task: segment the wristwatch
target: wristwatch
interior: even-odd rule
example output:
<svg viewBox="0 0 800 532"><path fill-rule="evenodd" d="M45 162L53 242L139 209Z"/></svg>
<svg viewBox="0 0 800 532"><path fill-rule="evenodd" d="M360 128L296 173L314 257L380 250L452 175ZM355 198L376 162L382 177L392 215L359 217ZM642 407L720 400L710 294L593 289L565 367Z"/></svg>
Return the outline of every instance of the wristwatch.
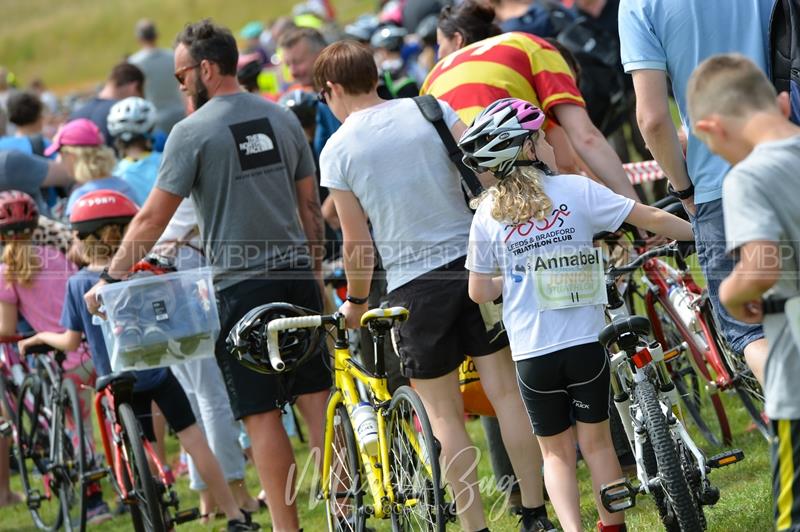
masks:
<svg viewBox="0 0 800 532"><path fill-rule="evenodd" d="M121 279L117 279L112 277L109 273L109 267L105 267L100 274L100 279L106 282L107 283L115 283L121 281Z"/></svg>
<svg viewBox="0 0 800 532"><path fill-rule="evenodd" d="M348 294L346 297L346 301L358 305L362 305L367 303L368 301L368 297L363 298L359 298L352 296Z"/></svg>
<svg viewBox="0 0 800 532"><path fill-rule="evenodd" d="M692 183L688 188L679 191L675 190L670 183L668 186L668 193L672 196L681 200L685 200L691 198L694 194L694 186Z"/></svg>

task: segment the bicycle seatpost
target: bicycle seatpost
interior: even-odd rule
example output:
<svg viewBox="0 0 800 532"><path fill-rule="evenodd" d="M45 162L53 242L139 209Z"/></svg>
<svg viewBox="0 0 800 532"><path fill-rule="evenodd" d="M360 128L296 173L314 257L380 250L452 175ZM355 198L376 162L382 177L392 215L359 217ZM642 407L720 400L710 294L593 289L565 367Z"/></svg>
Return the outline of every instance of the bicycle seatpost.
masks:
<svg viewBox="0 0 800 532"><path fill-rule="evenodd" d="M391 329L391 323L388 324L378 321L370 324L369 330L373 340L373 350L374 348L373 358L376 376L380 378L386 377L384 353L385 341L386 333Z"/></svg>

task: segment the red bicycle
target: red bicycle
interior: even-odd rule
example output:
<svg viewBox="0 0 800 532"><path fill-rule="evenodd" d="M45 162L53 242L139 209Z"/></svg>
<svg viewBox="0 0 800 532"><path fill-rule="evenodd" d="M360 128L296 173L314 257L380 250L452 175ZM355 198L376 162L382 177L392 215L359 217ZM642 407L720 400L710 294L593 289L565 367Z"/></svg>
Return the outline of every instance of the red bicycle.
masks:
<svg viewBox="0 0 800 532"><path fill-rule="evenodd" d="M175 525L199 518L199 511L195 508L179 511L179 499L173 488L174 479L171 473L160 461L151 444L144 436L130 403L136 378L132 372L111 374L98 378L96 384L97 392L94 403L107 464L110 468L112 484L122 502L129 506L134 529L138 532L160 532L173 529Z"/></svg>
<svg viewBox="0 0 800 532"><path fill-rule="evenodd" d="M619 234L627 236L631 246L642 255L627 270L632 272L641 267L643 275L638 279L632 275L627 277L626 296L631 309L635 308L634 294L642 301L647 317L651 320L654 338L662 345L671 375L680 395L684 407L703 436L710 444L718 446L732 442L731 428L719 392L728 391L737 394L756 426L765 437L769 437L768 427L763 416L763 392L741 355L733 352L718 328L707 292L699 287L685 259L681 254L673 254L674 266L658 256L649 256L637 238L636 228L625 226ZM654 205L679 215L685 215L679 202L669 197ZM619 239L611 239L610 244L620 244Z"/></svg>

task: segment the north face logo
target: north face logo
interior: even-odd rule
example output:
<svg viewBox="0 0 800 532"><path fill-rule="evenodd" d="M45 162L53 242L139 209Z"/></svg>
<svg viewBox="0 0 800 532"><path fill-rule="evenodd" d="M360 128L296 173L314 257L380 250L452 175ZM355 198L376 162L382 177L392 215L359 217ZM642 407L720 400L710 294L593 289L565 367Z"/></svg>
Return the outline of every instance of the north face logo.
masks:
<svg viewBox="0 0 800 532"><path fill-rule="evenodd" d="M245 155L252 155L265 152L274 149L274 145L271 139L265 134L260 133L253 135L248 135L245 142L239 144L239 149L245 153Z"/></svg>

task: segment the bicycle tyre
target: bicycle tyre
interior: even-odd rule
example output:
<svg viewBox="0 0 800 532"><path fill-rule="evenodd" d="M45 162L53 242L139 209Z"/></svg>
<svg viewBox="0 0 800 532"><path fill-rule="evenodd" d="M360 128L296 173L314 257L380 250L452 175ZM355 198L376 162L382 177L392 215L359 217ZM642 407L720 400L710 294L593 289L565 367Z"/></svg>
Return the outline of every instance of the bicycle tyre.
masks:
<svg viewBox="0 0 800 532"><path fill-rule="evenodd" d="M387 432L389 439L389 457L390 479L397 506L405 506L408 501L418 501L409 509L393 511L391 517L393 531L444 531L448 519L445 512L444 495L439 462L440 445L434 436L424 405L416 392L408 386L401 386L394 392L388 410ZM417 442L409 441L412 434Z"/></svg>
<svg viewBox="0 0 800 532"><path fill-rule="evenodd" d="M340 402L335 408L333 423L332 458L328 473L328 499L326 503L326 512L329 532L364 532L366 517L361 510L363 506L362 471L358 447L353 429L344 404ZM342 499L346 500L349 504L341 504Z"/></svg>
<svg viewBox="0 0 800 532"><path fill-rule="evenodd" d="M1 375L0 378L0 406L2 406L2 412L0 412L0 417L4 417L9 423L14 424L16 421L17 414L16 403L16 396L14 392L14 387L10 386L5 375ZM5 417L3 414L5 411Z"/></svg>
<svg viewBox="0 0 800 532"><path fill-rule="evenodd" d="M680 528L681 532L702 532L702 528L699 510L691 493L688 481L684 473L678 452L670 432L653 384L647 380L638 384L633 391L636 396L644 418L646 432L651 443L661 479L662 487Z"/></svg>
<svg viewBox="0 0 800 532"><path fill-rule="evenodd" d="M76 530L83 532L86 527L86 521L87 500L83 480L83 476L86 466L86 442L79 398L75 384L70 379L64 379L61 384L59 407L58 430L56 446L59 452L59 459L64 469L64 476L59 483L60 496L66 531ZM71 417L71 426L69 422Z"/></svg>
<svg viewBox="0 0 800 532"><path fill-rule="evenodd" d="M711 374L701 348L693 338L689 338L681 332L686 328L677 324L660 299L655 299L652 306L651 324L657 322L653 329L655 337L665 352L686 342L689 352L680 355L666 363L683 405L689 413L689 417L706 441L713 446L718 447L732 443L732 434L726 412L718 392L710 392L705 385ZM716 419L709 421L711 411ZM701 361L703 368L699 367Z"/></svg>
<svg viewBox="0 0 800 532"><path fill-rule="evenodd" d="M661 486L656 486L651 491L660 519L665 528L666 532L680 532L680 528L671 510L668 506L664 490ZM658 466L652 445L650 441L646 439L642 445L644 467L648 477L652 479L658 475Z"/></svg>
<svg viewBox="0 0 800 532"><path fill-rule="evenodd" d="M49 428L53 426L48 407L44 408L43 388L41 380L37 374L27 375L20 387L18 399L16 446L18 466L26 504L36 528L45 531L56 531L63 523L62 507L52 477L50 465L51 459L50 453L52 432ZM41 484L41 491L36 487Z"/></svg>
<svg viewBox="0 0 800 532"><path fill-rule="evenodd" d="M125 402L117 406L120 423L122 427L123 445L128 463L132 462L130 470L132 476L133 492L137 499L144 529L148 532L165 532L167 528L164 521L164 517L157 487L150 469L142 441L143 436L138 422L131 406Z"/></svg>

